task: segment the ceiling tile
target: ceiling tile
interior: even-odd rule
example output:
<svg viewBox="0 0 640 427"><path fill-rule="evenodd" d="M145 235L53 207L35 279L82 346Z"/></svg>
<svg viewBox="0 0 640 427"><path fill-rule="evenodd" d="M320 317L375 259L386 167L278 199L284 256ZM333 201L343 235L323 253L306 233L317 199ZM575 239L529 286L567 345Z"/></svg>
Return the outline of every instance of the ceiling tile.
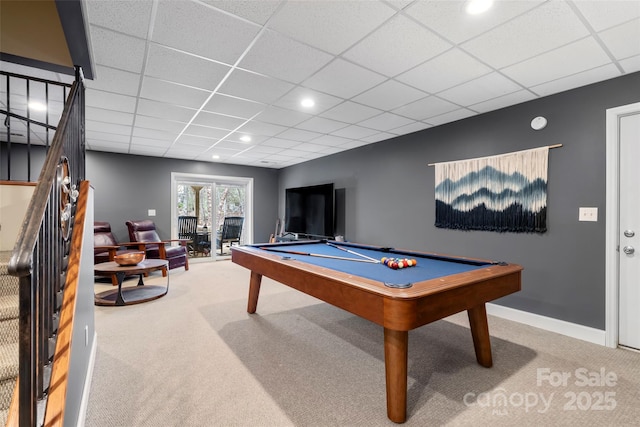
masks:
<svg viewBox="0 0 640 427"><path fill-rule="evenodd" d="M589 35L588 30L565 2L551 1L544 4L528 13L515 18L507 23L463 44L462 48L479 59L494 67L499 68L511 65Z"/></svg>
<svg viewBox="0 0 640 427"><path fill-rule="evenodd" d="M108 110L103 109L94 107L85 107L85 116L86 120L99 121L106 122L123 125L131 126L133 123L134 115L131 113L127 113L118 111ZM37 121L39 119L33 118Z"/></svg>
<svg viewBox="0 0 640 427"><path fill-rule="evenodd" d="M327 146L323 145L310 143L303 143L294 147L295 149L296 150L308 153L320 153L325 151L326 147Z"/></svg>
<svg viewBox="0 0 640 427"><path fill-rule="evenodd" d="M523 1L503 1L495 2L491 10L479 16L468 15L464 10L465 0L432 0L414 2L411 6L405 9L406 13L416 19L447 39L455 43L461 43L485 32L496 26L506 22L542 3L542 0L538 1L527 0Z"/></svg>
<svg viewBox="0 0 640 427"><path fill-rule="evenodd" d="M170 139L166 140L155 138L148 138L136 136L132 136L131 145L134 146L141 147L139 146L154 147L162 148L165 150L171 146L174 140Z"/></svg>
<svg viewBox="0 0 640 427"><path fill-rule="evenodd" d="M640 2L636 1L620 0L607 0L605 6L603 0L583 0L574 2L574 4L586 18L591 26L597 31L601 31L610 27L624 23L632 19L640 17Z"/></svg>
<svg viewBox="0 0 640 427"><path fill-rule="evenodd" d="M85 96L85 102L86 106L133 113L135 109L136 98L128 96L116 94L90 89L86 89Z"/></svg>
<svg viewBox="0 0 640 427"><path fill-rule="evenodd" d="M257 121L253 121L245 124L238 130L241 132L247 132L253 135L257 135L274 136L279 134L287 129L286 127L274 124L269 123L265 123Z"/></svg>
<svg viewBox="0 0 640 427"><path fill-rule="evenodd" d="M204 147L208 147L212 145L220 139L197 136L182 134L176 141L175 144L177 146L187 145L191 146Z"/></svg>
<svg viewBox="0 0 640 427"><path fill-rule="evenodd" d="M137 145L135 146L131 145L129 152L131 154L145 156L161 156L165 153L166 149L165 147L155 147L143 145L144 146Z"/></svg>
<svg viewBox="0 0 640 427"><path fill-rule="evenodd" d="M141 38L146 38L151 17L153 2L150 0L121 1L115 0L106 1L102 0L85 0L86 9L88 18L92 24L108 28L123 33Z"/></svg>
<svg viewBox="0 0 640 427"><path fill-rule="evenodd" d="M85 80L85 86L88 88L110 92L133 96L137 96L140 84L140 74L129 72L107 67L97 65L95 68L93 80Z"/></svg>
<svg viewBox="0 0 640 427"><path fill-rule="evenodd" d="M286 126L294 126L312 117L311 115L287 109L271 106L262 111L256 118L256 120Z"/></svg>
<svg viewBox="0 0 640 427"><path fill-rule="evenodd" d="M231 132L226 130L196 125L191 124L185 129L184 134L196 136L200 136L208 138L217 139L223 138Z"/></svg>
<svg viewBox="0 0 640 427"><path fill-rule="evenodd" d="M434 96L429 96L394 110L391 112L402 116L417 120L422 120L433 116L442 114L459 108L460 107L450 102Z"/></svg>
<svg viewBox="0 0 640 427"><path fill-rule="evenodd" d="M215 94L203 108L203 110L216 113L239 117L247 119L252 117L265 108L265 104L220 94Z"/></svg>
<svg viewBox="0 0 640 427"><path fill-rule="evenodd" d="M229 64L234 64L249 45L259 31L259 26L252 24L216 10L203 4L189 1L182 1L160 0L158 5L152 40L162 44Z"/></svg>
<svg viewBox="0 0 640 427"><path fill-rule="evenodd" d="M341 121L352 123L356 123L379 114L383 111L366 106L349 101L347 101L321 114L321 116Z"/></svg>
<svg viewBox="0 0 640 427"><path fill-rule="evenodd" d="M303 87L297 87L289 92L277 101L275 105L292 110L301 112L307 114L318 114L339 104L343 99ZM301 105L301 101L307 98L313 99L315 104L311 107L304 107Z"/></svg>
<svg viewBox="0 0 640 427"><path fill-rule="evenodd" d="M578 73L535 86L531 88L533 92L541 96L545 96L578 87L620 76L620 72L616 66L612 63L586 71Z"/></svg>
<svg viewBox="0 0 640 427"><path fill-rule="evenodd" d="M292 84L241 70L235 70L227 79L220 88L219 92L225 94L268 104L272 103L294 87Z"/></svg>
<svg viewBox="0 0 640 427"><path fill-rule="evenodd" d="M625 72L628 73L640 71L640 55L623 60L619 62Z"/></svg>
<svg viewBox="0 0 640 427"><path fill-rule="evenodd" d="M612 61L593 38L586 38L535 57L507 68L503 69L503 73L525 86L533 86L580 72L580 71L598 67Z"/></svg>
<svg viewBox="0 0 640 427"><path fill-rule="evenodd" d="M489 100L500 96L520 90L522 87L497 72L494 72L474 80L439 93L438 96L444 99L463 106L466 106Z"/></svg>
<svg viewBox="0 0 640 427"><path fill-rule="evenodd" d="M313 131L321 133L331 133L339 129L346 127L347 125L346 123L320 117L314 117L297 125L296 128Z"/></svg>
<svg viewBox="0 0 640 427"><path fill-rule="evenodd" d="M379 114L383 111L376 109L349 101L347 101L321 114L321 116L345 122L354 123L361 121Z"/></svg>
<svg viewBox="0 0 640 427"><path fill-rule="evenodd" d="M353 98L353 101L383 110L390 110L415 101L428 95L423 92L393 80L389 80Z"/></svg>
<svg viewBox="0 0 640 427"><path fill-rule="evenodd" d="M243 68L279 79L295 83L299 83L317 71L331 60L333 56L309 46L272 31L264 31L239 64ZM295 61L290 60L295 57Z"/></svg>
<svg viewBox="0 0 640 427"><path fill-rule="evenodd" d="M268 154L274 154L282 151L281 147L274 146L270 146L265 144L259 144L261 145L254 146L249 152L255 153ZM291 141L294 143L296 142Z"/></svg>
<svg viewBox="0 0 640 427"><path fill-rule="evenodd" d="M334 54L339 54L373 30L393 15L395 11L390 7L378 2L346 1L325 1L314 0L306 1L287 2L269 22L269 27L310 45Z"/></svg>
<svg viewBox="0 0 640 427"><path fill-rule="evenodd" d="M319 133L305 130L296 128L290 128L279 134L277 137L297 141L304 142L312 140L322 135Z"/></svg>
<svg viewBox="0 0 640 427"><path fill-rule="evenodd" d="M98 131L91 129L93 130L87 130L86 134L86 138L90 140L95 141L111 142L121 144L129 144L130 140L130 135L124 135L114 134Z"/></svg>
<svg viewBox="0 0 640 427"><path fill-rule="evenodd" d="M141 73L145 55L145 41L140 39L111 31L94 26L90 26L91 42L93 50L93 57L96 65L104 65L109 67L137 73ZM121 54L126 51L126 55Z"/></svg>
<svg viewBox="0 0 640 427"><path fill-rule="evenodd" d="M226 136L225 139L229 141L247 144L247 142L241 140L242 137L247 136L251 138L250 144L258 144L270 138L268 136L260 135L249 134L248 132L235 132Z"/></svg>
<svg viewBox="0 0 640 427"><path fill-rule="evenodd" d="M450 48L452 45L407 17L398 15L386 23L345 53L343 57L351 60L372 70L391 77L401 73L429 59Z"/></svg>
<svg viewBox="0 0 640 427"><path fill-rule="evenodd" d="M237 128L247 121L247 120L223 115L202 111L194 118L192 123L197 125L201 125L206 126L229 130L233 130Z"/></svg>
<svg viewBox="0 0 640 427"><path fill-rule="evenodd" d="M461 108L461 109L443 114L435 117L429 118L427 122L435 126L452 122L459 120L476 115L476 113L465 108Z"/></svg>
<svg viewBox="0 0 640 427"><path fill-rule="evenodd" d="M382 132L363 138L360 140L368 143L372 143L381 141L389 139L394 137L397 135L393 134L384 132Z"/></svg>
<svg viewBox="0 0 640 427"><path fill-rule="evenodd" d="M128 136L132 134L131 133L132 127L113 123L107 123L98 121L86 120L86 125L91 127L94 130L98 132Z"/></svg>
<svg viewBox="0 0 640 427"><path fill-rule="evenodd" d="M171 142L177 138L179 131L169 132L167 131L145 128L135 126L133 130L133 136L136 137L143 138L160 141L161 140Z"/></svg>
<svg viewBox="0 0 640 427"><path fill-rule="evenodd" d="M250 145L246 143L235 142L226 140L223 140L214 146L216 150L221 149L234 150L236 153L245 150L250 147Z"/></svg>
<svg viewBox="0 0 640 427"><path fill-rule="evenodd" d="M455 48L397 77L396 79L407 84L427 92L433 94L489 73L491 69L462 51Z"/></svg>
<svg viewBox="0 0 640 427"><path fill-rule="evenodd" d="M266 146L270 147L287 148L291 148L300 144L300 142L298 141L291 140L280 138L270 138L260 145L260 147Z"/></svg>
<svg viewBox="0 0 640 427"><path fill-rule="evenodd" d="M197 111L196 109L182 107L171 104L145 99L139 99L136 114L182 122L186 123L190 121Z"/></svg>
<svg viewBox="0 0 640 427"><path fill-rule="evenodd" d="M214 90L222 79L229 72L230 67L216 62L182 52L156 44L150 44L149 49L147 62L145 68L145 75L172 82L178 83L197 88L209 90Z"/></svg>
<svg viewBox="0 0 640 427"><path fill-rule="evenodd" d="M357 125L374 129L381 131L388 131L388 130L413 123L413 120L390 113L385 113L363 121Z"/></svg>
<svg viewBox="0 0 640 427"><path fill-rule="evenodd" d="M302 85L343 98L349 98L367 90L385 80L383 76L346 61L339 58L333 62L303 83Z"/></svg>
<svg viewBox="0 0 640 427"><path fill-rule="evenodd" d="M420 122L415 122L410 124L389 130L389 132L400 135L404 135L422 130L432 127L432 125Z"/></svg>
<svg viewBox="0 0 640 427"><path fill-rule="evenodd" d="M599 35L601 39L605 44L608 50L612 52L615 58L619 60L638 55L640 54L640 18L639 18L602 32Z"/></svg>
<svg viewBox="0 0 640 427"><path fill-rule="evenodd" d="M109 141L92 140L94 141L88 142L89 147L88 148L92 150L109 152L116 153L128 153L130 144L128 143L120 143Z"/></svg>
<svg viewBox="0 0 640 427"><path fill-rule="evenodd" d="M265 24L283 0L262 0L258 1L254 0L201 0L204 2L213 6L244 18L261 25Z"/></svg>
<svg viewBox="0 0 640 427"><path fill-rule="evenodd" d="M483 102L469 106L469 109L482 113L525 102L536 98L536 96L527 90L521 90Z"/></svg>
<svg viewBox="0 0 640 427"><path fill-rule="evenodd" d="M355 125L352 125L332 132L332 135L338 136L346 138L357 139L363 138L379 132L379 131Z"/></svg>
<svg viewBox="0 0 640 427"><path fill-rule="evenodd" d="M143 98L170 103L183 107L194 108L200 108L210 94L206 91L164 81L149 77L144 77L140 96Z"/></svg>
<svg viewBox="0 0 640 427"><path fill-rule="evenodd" d="M323 135L311 141L313 144L326 146L337 147L347 143L351 140L350 139L337 136L333 135Z"/></svg>
<svg viewBox="0 0 640 427"><path fill-rule="evenodd" d="M178 158L191 159L201 154L205 149L201 147L191 146L185 144L177 145L168 148L165 155Z"/></svg>
<svg viewBox="0 0 640 427"><path fill-rule="evenodd" d="M156 118L146 116L136 115L135 126L138 127L156 130L169 132L173 134L177 134L181 132L185 127L187 123L184 123L168 120Z"/></svg>

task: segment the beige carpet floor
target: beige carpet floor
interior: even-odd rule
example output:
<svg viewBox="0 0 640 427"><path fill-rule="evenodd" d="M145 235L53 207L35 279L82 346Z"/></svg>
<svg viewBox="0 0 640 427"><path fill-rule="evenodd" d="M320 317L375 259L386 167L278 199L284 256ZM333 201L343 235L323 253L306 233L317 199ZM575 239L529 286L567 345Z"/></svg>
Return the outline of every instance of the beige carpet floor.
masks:
<svg viewBox="0 0 640 427"><path fill-rule="evenodd" d="M395 426L386 416L382 328L273 281L264 278L256 315L246 314L249 271L228 261L192 263L190 271L171 270L169 294L149 303L120 307L96 307L97 353L86 419L88 427L142 426ZM465 313L422 327L409 333L408 426L640 426L640 353L603 347L490 316L494 367L487 369L477 365ZM146 279L148 285L163 285L166 280L157 273ZM98 283L95 292L111 288L109 284ZM135 286L136 280L130 279L125 286Z"/></svg>

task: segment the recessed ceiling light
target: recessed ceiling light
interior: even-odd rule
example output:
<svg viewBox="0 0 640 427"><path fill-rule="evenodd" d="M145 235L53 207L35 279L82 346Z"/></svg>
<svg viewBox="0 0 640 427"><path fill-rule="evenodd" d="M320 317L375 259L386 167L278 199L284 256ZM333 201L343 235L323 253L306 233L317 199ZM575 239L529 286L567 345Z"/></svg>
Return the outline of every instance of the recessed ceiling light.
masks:
<svg viewBox="0 0 640 427"><path fill-rule="evenodd" d="M244 136L240 137L240 140L244 142L249 142L251 141L251 137L248 135L242 135Z"/></svg>
<svg viewBox="0 0 640 427"><path fill-rule="evenodd" d="M47 106L42 103L37 101L32 101L28 104L30 109L36 111L45 111Z"/></svg>
<svg viewBox="0 0 640 427"><path fill-rule="evenodd" d="M218 155L214 155L216 154L212 155L212 159L218 159L221 157Z"/></svg>
<svg viewBox="0 0 640 427"><path fill-rule="evenodd" d="M469 14L474 15L483 13L490 9L493 4L493 0L469 0L465 5L465 11Z"/></svg>
<svg viewBox="0 0 640 427"><path fill-rule="evenodd" d="M315 105L315 101L313 99L309 98L305 98L301 101L301 105L306 108L309 108L314 106Z"/></svg>

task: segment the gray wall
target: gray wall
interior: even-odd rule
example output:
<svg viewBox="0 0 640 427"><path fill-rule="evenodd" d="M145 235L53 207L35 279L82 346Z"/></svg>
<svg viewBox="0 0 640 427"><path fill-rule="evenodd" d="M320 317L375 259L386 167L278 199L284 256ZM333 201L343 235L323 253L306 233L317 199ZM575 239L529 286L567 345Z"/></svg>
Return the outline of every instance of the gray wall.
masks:
<svg viewBox="0 0 640 427"><path fill-rule="evenodd" d="M86 176L95 190L95 220L110 222L112 229L119 241L129 241L125 221L132 220L150 219L155 222L160 236L166 239L171 237L171 172L242 177L254 178L253 204L254 208L254 242L266 242L273 231L277 215L277 189L278 171L274 169L150 157L90 151L86 152ZM156 217L148 217L148 209L156 209Z"/></svg>
<svg viewBox="0 0 640 427"><path fill-rule="evenodd" d="M281 171L279 187L279 216L284 217L284 188L332 182L344 193L344 204L340 206L337 233L349 240L363 243L507 261L524 266L522 291L498 301L501 305L604 330L605 315L605 109L640 101L640 72L630 75L521 104L287 168ZM560 143L564 146L549 152L547 232L543 234L525 234L448 230L435 228L434 169L429 163L487 156ZM578 207L599 207L599 222L578 222ZM532 131L530 120L539 115L548 118L548 126L540 131Z"/></svg>

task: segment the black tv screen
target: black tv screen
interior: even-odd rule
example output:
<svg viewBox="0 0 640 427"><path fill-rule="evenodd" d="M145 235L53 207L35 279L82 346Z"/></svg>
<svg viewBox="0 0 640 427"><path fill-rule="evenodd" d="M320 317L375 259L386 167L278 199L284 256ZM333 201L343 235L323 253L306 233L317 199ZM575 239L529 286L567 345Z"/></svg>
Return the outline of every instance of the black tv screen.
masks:
<svg viewBox="0 0 640 427"><path fill-rule="evenodd" d="M307 235L313 237L333 237L334 233L334 184L328 184L286 189L285 200L285 231L289 233L294 233Z"/></svg>

